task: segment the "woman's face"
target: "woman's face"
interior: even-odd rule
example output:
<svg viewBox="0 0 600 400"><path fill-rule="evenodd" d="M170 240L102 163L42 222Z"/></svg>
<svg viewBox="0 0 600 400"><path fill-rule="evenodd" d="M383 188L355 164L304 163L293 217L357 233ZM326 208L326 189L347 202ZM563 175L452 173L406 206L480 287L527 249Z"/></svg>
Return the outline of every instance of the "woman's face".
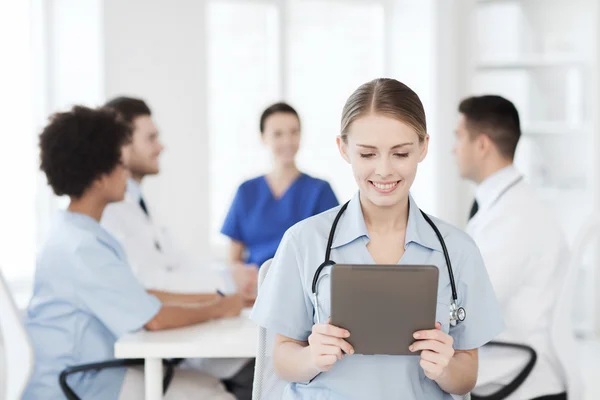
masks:
<svg viewBox="0 0 600 400"><path fill-rule="evenodd" d="M99 188L103 197L107 203L118 202L124 199L128 180L130 176L129 170L125 166L130 155L130 144L122 147L122 156L121 160L110 173L103 175L99 180Z"/></svg>
<svg viewBox="0 0 600 400"><path fill-rule="evenodd" d="M362 195L375 205L382 207L394 206L406 200L411 186L415 178L418 164L425 158L428 148L429 135L421 143L417 133L413 128L397 119L383 115L371 114L357 119L351 123L347 133L347 144L338 136L338 146L343 157L352 167L355 179Z"/></svg>
<svg viewBox="0 0 600 400"><path fill-rule="evenodd" d="M262 137L263 142L271 152L273 154L274 160L277 164L288 165L295 163L295 157L299 149L300 141L300 121L295 115L291 113L278 112L268 117L265 122Z"/></svg>

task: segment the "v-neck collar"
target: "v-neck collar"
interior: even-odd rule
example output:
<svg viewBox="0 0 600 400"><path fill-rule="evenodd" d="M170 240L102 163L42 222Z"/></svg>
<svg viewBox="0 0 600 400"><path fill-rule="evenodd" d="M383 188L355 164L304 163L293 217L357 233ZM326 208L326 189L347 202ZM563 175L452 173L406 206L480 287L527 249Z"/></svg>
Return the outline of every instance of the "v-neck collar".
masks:
<svg viewBox="0 0 600 400"><path fill-rule="evenodd" d="M271 187L268 182L267 177L266 175L263 175L262 180L268 190L272 200L277 201L277 202L282 200L290 191L305 175L305 174L301 172L296 178L294 181L292 181L279 197L275 196Z"/></svg>
<svg viewBox="0 0 600 400"><path fill-rule="evenodd" d="M365 246L369 241L369 237L360 202L360 195L358 191L350 202L346 211L340 220L332 245L332 249L343 246L359 238L363 237ZM430 249L442 252L442 247L434 231L423 216L417 204L409 192L409 201L408 218L406 230L404 247L407 249L409 243L413 242Z"/></svg>

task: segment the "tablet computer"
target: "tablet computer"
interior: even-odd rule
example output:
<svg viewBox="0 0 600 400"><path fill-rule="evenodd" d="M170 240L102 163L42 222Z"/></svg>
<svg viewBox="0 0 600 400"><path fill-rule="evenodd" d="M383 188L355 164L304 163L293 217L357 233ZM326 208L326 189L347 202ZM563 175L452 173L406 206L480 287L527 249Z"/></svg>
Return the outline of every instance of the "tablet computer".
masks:
<svg viewBox="0 0 600 400"><path fill-rule="evenodd" d="M408 348L414 342L413 333L419 330L435 329L438 282L438 267L431 265L353 265L337 264L332 267L330 283L331 287L331 324L346 329L351 333L347 340L354 348L356 354L371 355L417 355L419 352L411 353Z"/></svg>

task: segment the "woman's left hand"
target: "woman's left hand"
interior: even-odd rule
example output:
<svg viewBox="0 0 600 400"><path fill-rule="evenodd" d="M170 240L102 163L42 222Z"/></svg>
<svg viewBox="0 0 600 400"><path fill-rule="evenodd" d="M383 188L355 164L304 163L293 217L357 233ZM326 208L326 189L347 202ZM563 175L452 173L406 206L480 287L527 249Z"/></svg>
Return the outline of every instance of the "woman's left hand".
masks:
<svg viewBox="0 0 600 400"><path fill-rule="evenodd" d="M415 332L413 337L418 340L409 347L410 352L415 352L421 350L421 357L420 364L428 378L435 381L442 377L451 360L454 355L453 342L453 338L441 330L441 324L437 322L434 329Z"/></svg>
<svg viewBox="0 0 600 400"><path fill-rule="evenodd" d="M233 278L237 288L237 290L242 296L246 304L253 303L256 298L257 290L258 271L258 267L254 264L245 265L240 263L235 265L233 271Z"/></svg>

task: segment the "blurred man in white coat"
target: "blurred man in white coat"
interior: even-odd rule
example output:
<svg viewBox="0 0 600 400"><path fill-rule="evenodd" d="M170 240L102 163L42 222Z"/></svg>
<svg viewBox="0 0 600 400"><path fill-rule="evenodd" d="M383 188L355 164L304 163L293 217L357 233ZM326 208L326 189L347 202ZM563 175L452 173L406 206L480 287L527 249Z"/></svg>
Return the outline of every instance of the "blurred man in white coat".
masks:
<svg viewBox="0 0 600 400"><path fill-rule="evenodd" d="M489 275L502 308L506 329L496 341L525 344L537 354L535 365L524 381L506 398L516 400L542 399L551 400L566 400L564 378L550 340L550 330L553 312L568 265L568 250L556 218L537 198L533 190L512 163L521 132L518 112L511 102L499 96L469 97L460 103L454 152L461 176L477 184L474 201L470 213L467 231L474 239L481 250ZM474 397L488 395L510 384L525 368L529 358L527 351L486 346L480 350L479 375Z"/></svg>
<svg viewBox="0 0 600 400"><path fill-rule="evenodd" d="M210 285L205 282L215 282L215 274L207 268L203 269L193 263L178 247L166 228L159 223L142 193L141 185L144 177L160 173L159 158L164 148L159 139L159 132L152 118L151 108L142 100L128 97L118 97L105 104L106 107L116 110L131 127L133 132L126 165L131 177L128 181L125 200L121 202L110 204L103 213L101 224L120 241L124 248L135 275L145 288L178 291L191 287L189 280L193 280L198 287L207 290ZM251 399L254 362L246 359L214 359L200 360L188 360L183 364L192 368L202 370L222 379L227 389L239 399ZM211 288L213 293L218 288Z"/></svg>

